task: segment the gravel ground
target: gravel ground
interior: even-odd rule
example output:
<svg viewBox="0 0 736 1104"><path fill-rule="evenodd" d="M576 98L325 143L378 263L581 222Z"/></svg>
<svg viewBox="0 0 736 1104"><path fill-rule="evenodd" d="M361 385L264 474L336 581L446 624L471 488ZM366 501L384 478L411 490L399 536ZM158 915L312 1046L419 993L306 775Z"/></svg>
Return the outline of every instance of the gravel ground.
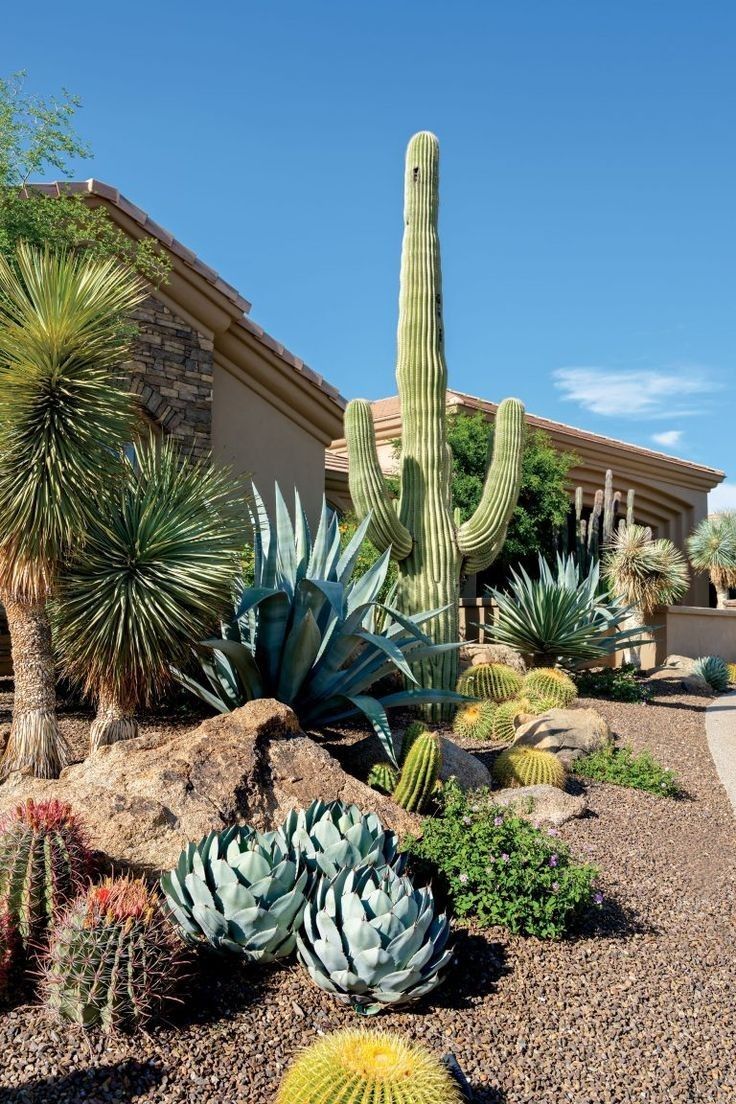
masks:
<svg viewBox="0 0 736 1104"><path fill-rule="evenodd" d="M603 784L586 784L592 815L561 830L575 851L601 867L607 903L594 926L573 940L555 944L508 936L503 931L457 933L457 961L449 983L411 1013L381 1016L379 1024L421 1039L437 1052L454 1051L474 1089L476 1104L594 1104L731 1102L736 1098L736 995L732 989L736 954L736 824L707 752L702 702L660 681L650 705L589 702L606 716L622 742L648 749L681 776L688 799L672 801ZM186 1003L148 1037L106 1041L58 1025L32 1004L19 1005L0 1017L0 1103L10 1104L70 1104L74 1102L196 1102L200 1104L270 1104L283 1069L296 1050L321 1032L355 1023L354 1016L312 986L295 965L263 973L212 960L191 984ZM86 721L78 715L64 722L82 733Z"/></svg>

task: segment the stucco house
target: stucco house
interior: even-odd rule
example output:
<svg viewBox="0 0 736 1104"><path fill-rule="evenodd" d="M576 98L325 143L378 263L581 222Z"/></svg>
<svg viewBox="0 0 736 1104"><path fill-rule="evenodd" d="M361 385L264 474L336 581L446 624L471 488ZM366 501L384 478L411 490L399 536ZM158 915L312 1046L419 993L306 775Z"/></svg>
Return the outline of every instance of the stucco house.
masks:
<svg viewBox="0 0 736 1104"><path fill-rule="evenodd" d="M708 493L724 479L724 472L596 434L528 413L528 427L545 431L557 449L575 453L580 462L570 472L570 486L583 486L585 507L591 507L595 491L603 485L606 470L612 468L614 476L614 489L623 493L624 501L629 487L635 490L636 522L651 526L656 536L668 537L682 550L687 536L708 511ZM396 465L392 443L401 435L401 413L398 395L376 401L372 405L379 460L385 473L394 472ZM329 502L342 511L350 507L346 442L341 438L332 443L326 454L326 491ZM447 401L448 412L471 414L481 410L492 423L498 404L454 390L448 390ZM683 601L684 605L706 607L709 603L708 580L702 575L696 575ZM470 600L476 592L472 579L465 596Z"/></svg>

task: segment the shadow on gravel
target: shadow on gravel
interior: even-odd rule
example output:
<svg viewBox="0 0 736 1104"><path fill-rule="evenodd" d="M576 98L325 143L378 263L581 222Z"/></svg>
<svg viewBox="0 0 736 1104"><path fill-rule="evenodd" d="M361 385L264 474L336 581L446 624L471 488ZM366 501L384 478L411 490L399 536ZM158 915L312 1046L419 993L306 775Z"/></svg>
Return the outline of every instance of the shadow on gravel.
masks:
<svg viewBox="0 0 736 1104"><path fill-rule="evenodd" d="M163 1075L162 1069L154 1064L130 1059L113 1065L104 1065L75 1070L57 1077L31 1080L13 1089L0 1089L0 1104L76 1104L83 1100L93 1104L126 1104L157 1086Z"/></svg>
<svg viewBox="0 0 736 1104"><path fill-rule="evenodd" d="M601 908L590 911L576 930L574 938L624 939L634 935L657 935L660 931L633 911L625 909L615 898L605 898Z"/></svg>
<svg viewBox="0 0 736 1104"><path fill-rule="evenodd" d="M186 1001L172 1004L168 1011L167 1022L176 1027L213 1022L229 1018L263 999L263 993L276 967L252 968L246 971L242 963L203 952L201 958L193 966L187 984Z"/></svg>
<svg viewBox="0 0 736 1104"><path fill-rule="evenodd" d="M491 1087L474 1087L471 1082L470 1087L470 1104L506 1104L507 1098L505 1094L499 1089Z"/></svg>
<svg viewBox="0 0 736 1104"><path fill-rule="evenodd" d="M500 979L511 971L507 964L505 947L500 943L490 941L482 936L460 929L454 933L455 957L454 966L443 986L432 993L430 999L432 1005L456 1009L468 1008L473 1000L495 992Z"/></svg>

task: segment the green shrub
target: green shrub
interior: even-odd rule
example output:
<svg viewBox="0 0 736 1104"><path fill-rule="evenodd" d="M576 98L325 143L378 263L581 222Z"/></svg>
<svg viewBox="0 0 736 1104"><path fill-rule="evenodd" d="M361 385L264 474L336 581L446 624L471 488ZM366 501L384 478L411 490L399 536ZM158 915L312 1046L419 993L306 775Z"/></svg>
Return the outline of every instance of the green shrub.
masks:
<svg viewBox="0 0 736 1104"><path fill-rule="evenodd" d="M579 695L583 697L600 698L623 702L647 702L652 691L636 675L636 668L629 663L617 668L607 668L580 672L575 677Z"/></svg>
<svg viewBox="0 0 736 1104"><path fill-rule="evenodd" d="M516 814L492 804L492 795L483 790L474 795L465 794L453 780L444 787L444 808L441 816L425 821L422 839L408 841L408 850L415 859L427 861L439 874L457 915L482 927L502 925L512 932L553 939L562 937L593 903L600 904L603 896L594 889L598 871L592 866L573 859L566 845L559 840L554 829L544 832Z"/></svg>
<svg viewBox="0 0 736 1104"><path fill-rule="evenodd" d="M645 791L659 796L676 797L681 794L680 785L674 773L660 765L646 749L637 756L630 748L625 747L619 748L609 745L576 760L572 767L574 773L595 781L601 781Z"/></svg>

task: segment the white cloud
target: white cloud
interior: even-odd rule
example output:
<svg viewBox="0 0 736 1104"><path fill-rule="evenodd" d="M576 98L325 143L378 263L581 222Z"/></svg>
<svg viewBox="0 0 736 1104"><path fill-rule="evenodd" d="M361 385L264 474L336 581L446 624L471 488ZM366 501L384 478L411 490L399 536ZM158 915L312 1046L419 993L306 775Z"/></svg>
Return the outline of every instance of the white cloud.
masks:
<svg viewBox="0 0 736 1104"><path fill-rule="evenodd" d="M669 418L673 416L688 416L698 412L701 404L689 401L691 396L704 395L718 388L702 368L693 367L686 370L621 371L594 367L567 367L556 370L553 374L555 385L565 398L596 414L628 417Z"/></svg>
<svg viewBox="0 0 736 1104"><path fill-rule="evenodd" d="M669 430L652 435L652 440L656 443L664 447L672 447L677 445L680 441L683 435L683 430Z"/></svg>
<svg viewBox="0 0 736 1104"><path fill-rule="evenodd" d="M723 482L708 494L708 510L709 514L717 513L728 510L736 510L736 483Z"/></svg>

